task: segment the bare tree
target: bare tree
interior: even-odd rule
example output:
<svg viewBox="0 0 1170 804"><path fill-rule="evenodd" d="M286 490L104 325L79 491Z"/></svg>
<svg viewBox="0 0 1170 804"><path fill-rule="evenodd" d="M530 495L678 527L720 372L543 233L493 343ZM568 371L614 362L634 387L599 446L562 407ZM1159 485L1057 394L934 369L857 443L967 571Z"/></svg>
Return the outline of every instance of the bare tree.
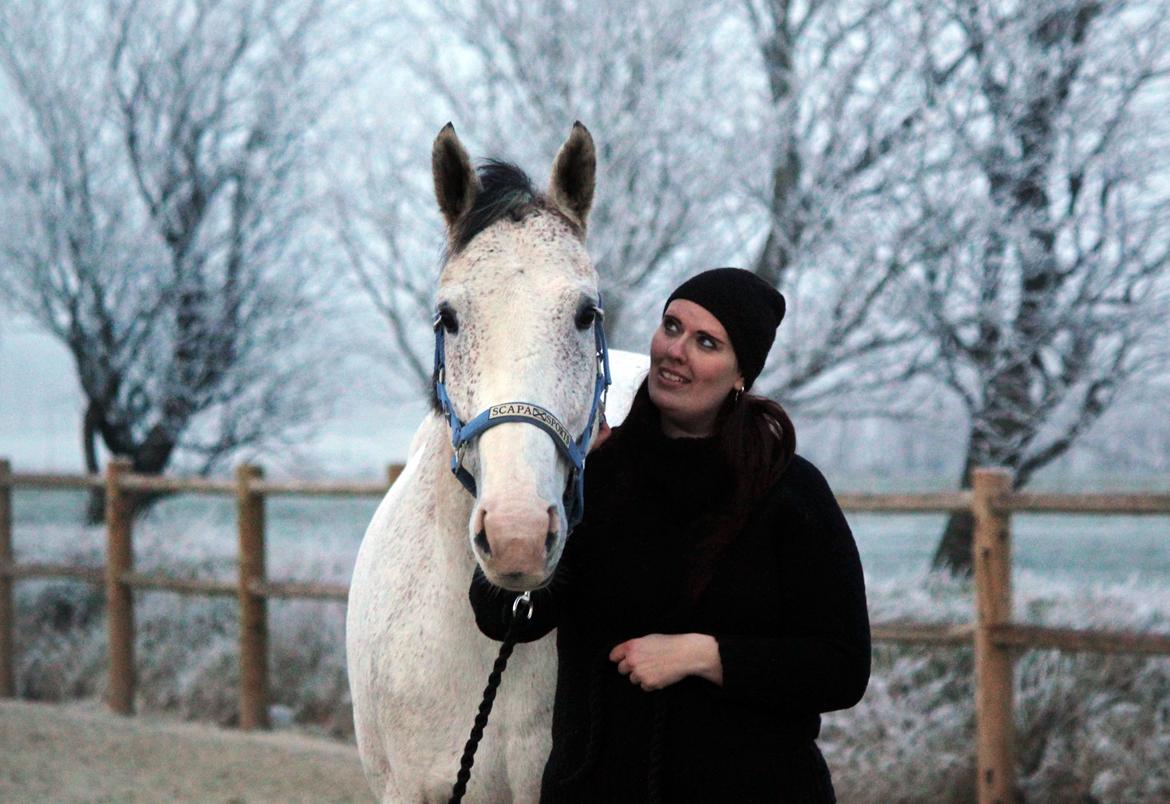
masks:
<svg viewBox="0 0 1170 804"><path fill-rule="evenodd" d="M415 89L401 105L433 110L433 121L425 132L398 118L393 121L395 137L415 143L410 152L385 143L381 152L363 156L365 192L338 200L339 230L357 282L386 319L400 354L395 367L424 387L430 380L430 359L426 339L411 336L426 329L441 239L425 182L429 143L440 124L450 118L477 153L511 159L521 164L546 164L574 120L582 120L593 132L599 147L598 197L590 221L590 248L604 281L607 326L615 343L636 342L644 322L625 313L644 291L731 249L720 203L733 188L726 179L736 146L729 110L741 101L736 61L716 51L725 22L718 9L697 0L536 4L499 0L441 0L415 12L403 12L402 24L412 35L395 54L393 69L407 68L402 81Z"/></svg>
<svg viewBox="0 0 1170 804"><path fill-rule="evenodd" d="M921 370L922 341L905 317L898 280L913 262L921 222L902 213L904 188L916 181L923 132L921 122L929 100L916 83L923 57L894 36L903 9L888 0L794 3L783 0L742 0L741 5L756 47L756 68L764 80L757 113L745 133L753 144L746 183L759 236L751 264L754 271L789 296L790 317L762 386L807 416L904 415L920 396L905 393L907 382Z"/></svg>
<svg viewBox="0 0 1170 804"><path fill-rule="evenodd" d="M376 364L393 368L392 377L382 394L392 398L419 398L429 392L432 379L432 340L430 327L443 235L427 173L421 170L429 158L424 134L388 143L378 132L365 129L352 138L351 155L360 166L333 196L330 203L332 236L344 267L341 279L352 284L372 306L389 337L374 344L372 358Z"/></svg>
<svg viewBox="0 0 1170 804"><path fill-rule="evenodd" d="M308 422L315 401L311 370L297 363L296 338L313 320L313 288L304 241L295 236L305 217L305 146L329 89L322 30L332 5L322 0L179 0L157 3L14 2L0 8L0 77L9 102L0 127L0 251L9 267L2 281L13 302L62 340L73 356L86 403L82 440L87 470L98 471L98 440L109 453L130 456L137 472L160 473L180 451L204 473L239 449L272 442Z"/></svg>
<svg viewBox="0 0 1170 804"><path fill-rule="evenodd" d="M1170 264L1170 195L1167 191L1165 106L1170 62L1170 5L1120 0L1046 0L1042 2L923 4L916 16L921 50L930 57L923 78L938 102L930 122L933 143L928 178L917 185L915 203L924 234L921 258L911 277L918 317L933 340L932 373L962 401L970 421L960 481L967 488L972 467L994 465L1010 468L1017 488L1070 448L1131 384L1166 364L1152 337L1164 337L1168 320L1167 269ZM934 558L934 566L962 572L970 569L971 516L951 516ZM962 58L959 74L942 85L942 62Z"/></svg>

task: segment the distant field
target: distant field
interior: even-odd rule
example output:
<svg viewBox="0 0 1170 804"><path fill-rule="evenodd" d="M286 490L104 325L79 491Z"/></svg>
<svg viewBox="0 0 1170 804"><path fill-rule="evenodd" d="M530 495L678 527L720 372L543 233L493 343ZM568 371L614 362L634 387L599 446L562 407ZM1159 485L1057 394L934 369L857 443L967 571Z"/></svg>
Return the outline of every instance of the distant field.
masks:
<svg viewBox="0 0 1170 804"><path fill-rule="evenodd" d="M1058 580L1103 583L1170 580L1170 517L1023 514L1013 517L1015 567L1032 575ZM345 582L368 521L378 502L377 498L297 499L272 497L267 505L270 572L276 577L314 568L315 579ZM232 499L188 496L161 501L138 526L142 545L151 544L151 551L137 555L141 564L166 566L167 556L182 560L197 557L228 570L235 551L235 511ZM945 522L944 515L869 514L848 513L869 578L878 582L924 572ZM84 495L69 491L18 491L14 499L17 555L20 560L50 559L37 548L40 544L55 554L64 543L78 549L101 549L100 531L83 527Z"/></svg>

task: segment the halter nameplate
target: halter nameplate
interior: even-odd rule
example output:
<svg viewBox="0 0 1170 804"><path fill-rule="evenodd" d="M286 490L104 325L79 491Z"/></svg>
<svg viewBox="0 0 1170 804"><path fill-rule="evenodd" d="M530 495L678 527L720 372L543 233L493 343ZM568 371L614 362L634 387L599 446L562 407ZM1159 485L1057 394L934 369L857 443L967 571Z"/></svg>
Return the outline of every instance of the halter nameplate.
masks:
<svg viewBox="0 0 1170 804"><path fill-rule="evenodd" d="M555 415L542 407L529 403L513 403L490 406L488 420L506 419L512 421L530 421L544 426L546 431L558 438L565 448L569 447L573 440L570 434Z"/></svg>

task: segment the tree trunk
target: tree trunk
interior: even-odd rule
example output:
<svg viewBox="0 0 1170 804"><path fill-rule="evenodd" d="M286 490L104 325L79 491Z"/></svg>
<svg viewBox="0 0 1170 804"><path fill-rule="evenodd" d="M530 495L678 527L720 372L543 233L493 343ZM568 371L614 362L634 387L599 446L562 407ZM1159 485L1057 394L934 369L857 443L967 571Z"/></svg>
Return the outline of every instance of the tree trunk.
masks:
<svg viewBox="0 0 1170 804"><path fill-rule="evenodd" d="M87 407L83 422L83 446L85 470L87 474L96 474L100 472L96 451L96 441L98 429L98 411L92 403ZM85 518L86 525L99 525L104 521L105 513L106 496L104 486L89 487Z"/></svg>
<svg viewBox="0 0 1170 804"><path fill-rule="evenodd" d="M1022 406L1020 372L1008 372L997 380L992 391L990 408L972 417L960 484L960 489L967 490L972 487L972 473L975 468L1003 467L1012 472L1013 488L1019 488L1019 469L1023 459L1023 449L1035 434L1035 425L1005 413L1005 405ZM974 568L972 552L974 520L973 514L967 510L955 512L950 515L932 560L932 569L945 570L956 576L969 576Z"/></svg>
<svg viewBox="0 0 1170 804"><path fill-rule="evenodd" d="M969 577L972 572L972 551L974 519L970 510L950 513L941 538L932 559L931 568L936 571L944 570L957 577ZM972 471L975 465L976 444L977 435L971 433L960 480L960 488L966 490L971 488L972 478Z"/></svg>
<svg viewBox="0 0 1170 804"><path fill-rule="evenodd" d="M932 570L944 570L956 577L969 577L972 573L972 547L974 519L970 511L953 512L948 518L947 523L932 560ZM970 484L965 482L964 488L969 488Z"/></svg>
<svg viewBox="0 0 1170 804"><path fill-rule="evenodd" d="M130 458L132 462L131 471L137 474L160 475L165 471L176 445L175 440L168 435L161 426L154 428L141 445L132 445L126 439L127 433L115 432L103 427L104 421L103 410L100 405L91 402L87 407L83 423L83 449L86 473L91 474L102 472L97 457L97 441L100 436L108 452ZM104 487L92 487L88 492L86 511L86 525L99 525L104 522L106 498ZM144 513L154 504L170 494L163 492L152 492L132 495L128 501L134 518ZM120 439L118 444L110 444L110 438Z"/></svg>
<svg viewBox="0 0 1170 804"><path fill-rule="evenodd" d="M771 101L774 108L783 110L781 116L785 126L773 156L771 197L768 209L769 218L767 238L753 265L753 271L773 287L781 287L801 235L796 206L802 168L801 157L794 141L794 111L784 108L795 102L793 55L794 45L787 4L774 7L771 28L761 37L760 50L768 77Z"/></svg>
<svg viewBox="0 0 1170 804"><path fill-rule="evenodd" d="M160 425L153 428L131 456L132 460L132 471L137 474L150 475L162 475L166 470L176 446L175 439ZM174 492L141 492L132 496L129 502L134 518L144 514L156 503L172 495Z"/></svg>

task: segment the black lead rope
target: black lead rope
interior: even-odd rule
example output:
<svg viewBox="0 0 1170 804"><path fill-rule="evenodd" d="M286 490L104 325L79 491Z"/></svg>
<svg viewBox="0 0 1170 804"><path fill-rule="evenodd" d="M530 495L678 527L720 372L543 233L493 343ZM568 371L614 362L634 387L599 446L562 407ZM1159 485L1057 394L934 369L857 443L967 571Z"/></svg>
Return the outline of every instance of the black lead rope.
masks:
<svg viewBox="0 0 1170 804"><path fill-rule="evenodd" d="M521 623L531 619L533 610L530 593L526 592L515 599L512 610L512 619L488 679L478 711L460 761L460 766L450 800L450 804L459 804L462 800L469 782L475 754L486 727L503 674L516 643Z"/></svg>

